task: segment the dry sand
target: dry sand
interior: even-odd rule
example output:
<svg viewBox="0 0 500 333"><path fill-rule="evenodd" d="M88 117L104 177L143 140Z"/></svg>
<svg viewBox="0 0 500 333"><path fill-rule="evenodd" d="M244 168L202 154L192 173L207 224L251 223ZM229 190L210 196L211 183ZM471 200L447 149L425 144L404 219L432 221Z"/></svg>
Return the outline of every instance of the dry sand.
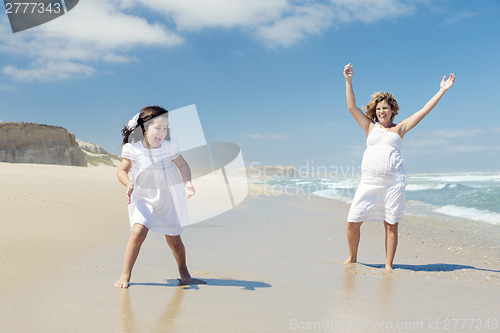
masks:
<svg viewBox="0 0 500 333"><path fill-rule="evenodd" d="M182 236L187 248L188 262L192 275L207 283L188 286L178 286L175 262L162 236L151 232L144 244L134 270L131 287L126 291L112 287L121 272L123 253L129 232L128 220L123 191L115 176L115 169L106 167L88 168L0 163L1 204L0 263L0 321L4 332L285 332L292 331L323 332L394 331L499 331L498 297L500 293L500 268L498 247L481 247L474 238L463 245L460 237L453 238L447 222L407 216L400 228L400 244L396 255L394 272L386 273L380 266L385 261L382 224L363 225L359 257L360 263L346 266L340 263L348 256L345 233L346 204L322 198L302 196L267 196L255 186L244 202L226 213L187 228ZM498 235L489 235L489 241L498 241Z"/></svg>

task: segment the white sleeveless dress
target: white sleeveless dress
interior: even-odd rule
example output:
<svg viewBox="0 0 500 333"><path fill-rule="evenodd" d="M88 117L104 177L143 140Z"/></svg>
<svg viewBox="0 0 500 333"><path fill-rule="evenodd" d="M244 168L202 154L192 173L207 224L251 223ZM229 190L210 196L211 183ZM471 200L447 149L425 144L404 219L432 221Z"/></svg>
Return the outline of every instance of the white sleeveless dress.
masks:
<svg viewBox="0 0 500 333"><path fill-rule="evenodd" d="M189 224L188 218L185 186L178 170L172 160L180 155L180 148L176 141L172 139L169 141L163 140L160 148L154 149L145 148L141 140L132 144L128 143L122 147L122 157L132 161L131 180L134 185L134 189L131 196L131 201L128 207L131 229L135 223L142 224L149 229L166 235L175 236L180 234L184 226Z"/></svg>
<svg viewBox="0 0 500 333"><path fill-rule="evenodd" d="M378 222L385 221L391 224L399 223L403 218L405 202L405 188L403 162L400 152L402 145L402 140L399 134L385 130L377 122L367 138L367 147L364 153L361 167L362 171L361 181L354 196L348 216L348 222Z"/></svg>

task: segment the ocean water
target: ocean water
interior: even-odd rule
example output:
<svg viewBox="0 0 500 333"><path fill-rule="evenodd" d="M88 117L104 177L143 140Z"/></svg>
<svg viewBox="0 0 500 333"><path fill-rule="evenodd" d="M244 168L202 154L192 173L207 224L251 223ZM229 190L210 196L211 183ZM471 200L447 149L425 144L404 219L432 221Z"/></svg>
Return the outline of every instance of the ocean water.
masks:
<svg viewBox="0 0 500 333"><path fill-rule="evenodd" d="M500 226L500 173L461 173L459 174L414 174L406 175L406 195L407 203L405 213L411 215L459 218L477 221ZM336 177L334 178L292 178L268 180L263 183L270 185L274 194L302 194L319 196L343 201L351 203L360 178Z"/></svg>

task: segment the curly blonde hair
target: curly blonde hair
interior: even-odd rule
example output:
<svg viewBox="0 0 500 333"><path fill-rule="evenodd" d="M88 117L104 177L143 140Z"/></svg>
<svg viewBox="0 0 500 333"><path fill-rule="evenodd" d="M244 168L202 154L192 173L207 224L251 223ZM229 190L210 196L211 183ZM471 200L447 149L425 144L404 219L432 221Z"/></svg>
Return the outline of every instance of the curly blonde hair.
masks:
<svg viewBox="0 0 500 333"><path fill-rule="evenodd" d="M376 107L378 103L385 100L390 106L392 111L391 120L392 121L398 113L399 107L397 101L391 93L387 92L379 92L372 95L372 99L369 104L365 107L367 116L374 121L377 122L379 121L376 115Z"/></svg>

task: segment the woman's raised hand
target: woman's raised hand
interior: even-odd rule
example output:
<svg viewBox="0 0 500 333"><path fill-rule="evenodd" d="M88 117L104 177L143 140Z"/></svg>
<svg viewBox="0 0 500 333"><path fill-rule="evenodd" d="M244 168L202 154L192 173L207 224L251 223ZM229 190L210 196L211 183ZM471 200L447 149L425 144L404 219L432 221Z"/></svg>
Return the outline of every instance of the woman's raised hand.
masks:
<svg viewBox="0 0 500 333"><path fill-rule="evenodd" d="M353 74L353 67L350 62L349 64L348 64L344 67L344 71L343 73L346 80L352 80Z"/></svg>
<svg viewBox="0 0 500 333"><path fill-rule="evenodd" d="M446 78L446 74L443 78L440 84L440 89L446 91L454 84L455 78L455 74L453 73L452 72L447 80Z"/></svg>

